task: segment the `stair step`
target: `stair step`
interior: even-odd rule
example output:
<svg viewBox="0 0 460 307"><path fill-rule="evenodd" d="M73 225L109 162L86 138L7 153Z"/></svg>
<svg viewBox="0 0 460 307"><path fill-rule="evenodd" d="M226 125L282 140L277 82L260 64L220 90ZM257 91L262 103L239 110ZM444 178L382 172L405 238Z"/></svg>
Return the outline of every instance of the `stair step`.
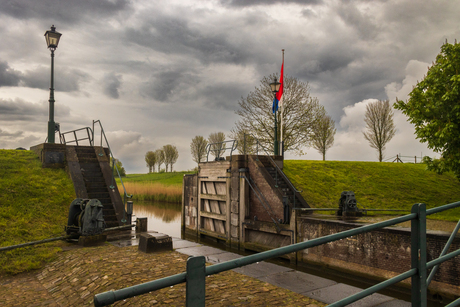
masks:
<svg viewBox="0 0 460 307"><path fill-rule="evenodd" d="M93 199L98 199L98 200L102 198L110 198L110 194L108 192L106 193L86 193L88 194L88 198Z"/></svg>
<svg viewBox="0 0 460 307"><path fill-rule="evenodd" d="M87 187L87 193L101 193L108 192L107 187L105 186L101 187Z"/></svg>
<svg viewBox="0 0 460 307"><path fill-rule="evenodd" d="M88 190L88 188L107 188L107 186L105 182L106 181L100 181L94 182L89 181L85 182L85 184Z"/></svg>

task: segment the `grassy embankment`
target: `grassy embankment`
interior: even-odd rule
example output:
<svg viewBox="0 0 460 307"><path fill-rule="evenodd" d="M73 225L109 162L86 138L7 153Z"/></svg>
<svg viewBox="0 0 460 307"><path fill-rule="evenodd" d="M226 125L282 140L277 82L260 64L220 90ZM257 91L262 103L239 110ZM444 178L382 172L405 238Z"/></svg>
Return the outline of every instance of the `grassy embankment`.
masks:
<svg viewBox="0 0 460 307"><path fill-rule="evenodd" d="M133 194L133 200L144 201L146 200L151 201L157 201L173 203L181 203L182 199L182 188L183 176L194 172L174 172L170 173L161 173L139 174L129 174L125 177L121 178L128 194ZM123 189L119 179L117 179L118 187L121 194L123 195Z"/></svg>
<svg viewBox="0 0 460 307"><path fill-rule="evenodd" d="M337 208L340 195L342 191L354 191L358 203L358 207L371 209L401 209L410 210L412 205L416 203L425 203L430 208L454 202L460 201L460 182L453 174L447 173L440 175L426 170L425 164L360 162L344 161L321 161L287 160L284 165L284 170L297 189L303 190L302 194L306 201L314 208ZM427 218L451 221L458 221L460 217L460 208L432 215Z"/></svg>
<svg viewBox="0 0 460 307"><path fill-rule="evenodd" d="M68 208L75 197L73 185L64 170L43 169L36 155L32 151L12 150L0 150L0 247L9 246L43 239L65 235L64 227L67 223ZM58 241L50 243L8 251L0 252L0 274L8 273L13 274L39 268L43 263L54 259L55 254L61 250L58 246L63 243Z"/></svg>

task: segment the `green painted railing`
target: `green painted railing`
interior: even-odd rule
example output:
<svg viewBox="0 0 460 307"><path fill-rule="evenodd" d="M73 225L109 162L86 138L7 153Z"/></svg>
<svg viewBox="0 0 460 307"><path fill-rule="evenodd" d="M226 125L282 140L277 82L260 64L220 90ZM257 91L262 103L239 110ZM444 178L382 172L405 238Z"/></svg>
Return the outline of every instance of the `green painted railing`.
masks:
<svg viewBox="0 0 460 307"><path fill-rule="evenodd" d="M410 214L374 224L368 225L334 234L290 245L206 267L204 256L190 257L187 262L186 272L179 274L118 290L101 293L94 296L94 306L105 306L115 302L181 283L186 282L186 306L205 306L205 277L225 271L299 251L342 239L411 220L411 269L397 276L380 283L351 296L329 305L333 307L344 306L370 295L389 286L411 277L411 297L412 307L427 307L427 290L428 284L427 271L443 262L460 255L460 249L442 256L427 263L426 236L426 216L454 208L460 207L460 202L450 204L427 210L425 204L414 204ZM450 307L460 306L460 298L446 306ZM451 237L456 236L454 232Z"/></svg>

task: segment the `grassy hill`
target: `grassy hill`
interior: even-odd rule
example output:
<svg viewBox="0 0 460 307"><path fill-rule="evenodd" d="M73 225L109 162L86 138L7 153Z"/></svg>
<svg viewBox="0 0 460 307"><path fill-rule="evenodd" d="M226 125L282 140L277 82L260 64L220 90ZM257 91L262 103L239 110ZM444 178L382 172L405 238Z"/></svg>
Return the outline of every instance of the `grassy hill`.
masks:
<svg viewBox="0 0 460 307"><path fill-rule="evenodd" d="M36 155L32 151L14 150L0 150L0 232L1 236L0 247L7 246L64 235L64 227L67 223L68 211L71 201L75 198L75 194L72 182L63 170L43 169ZM56 253L60 251L59 242L13 250L0 253L0 273L16 273L33 269L40 267L43 262L51 260Z"/></svg>
<svg viewBox="0 0 460 307"><path fill-rule="evenodd" d="M379 209L405 209L409 210L414 203L425 203L430 208L454 202L460 201L460 181L452 174L439 175L426 169L424 164L335 161L286 160L284 164L284 171L297 189L303 190L302 195L313 208L337 208L340 195L342 191L353 191L360 207ZM460 209L455 209L428 217L445 220L458 221L460 217Z"/></svg>

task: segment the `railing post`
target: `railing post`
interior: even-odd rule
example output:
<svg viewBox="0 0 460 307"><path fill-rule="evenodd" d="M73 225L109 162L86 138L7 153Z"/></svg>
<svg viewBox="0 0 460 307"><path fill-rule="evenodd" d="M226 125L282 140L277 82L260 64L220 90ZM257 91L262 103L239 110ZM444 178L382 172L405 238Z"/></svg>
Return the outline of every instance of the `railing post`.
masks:
<svg viewBox="0 0 460 307"><path fill-rule="evenodd" d="M426 205L422 203L420 204L415 204L412 206L411 213L417 213L417 218L411 221L411 268L417 268L417 274L411 277L411 301L413 307L427 307L427 286L426 282L427 278L426 261Z"/></svg>
<svg viewBox="0 0 460 307"><path fill-rule="evenodd" d="M205 307L205 274L206 270L205 263L205 256L199 256L197 257L189 257L187 261L186 268L186 306L189 307L196 306L201 307L199 306Z"/></svg>

